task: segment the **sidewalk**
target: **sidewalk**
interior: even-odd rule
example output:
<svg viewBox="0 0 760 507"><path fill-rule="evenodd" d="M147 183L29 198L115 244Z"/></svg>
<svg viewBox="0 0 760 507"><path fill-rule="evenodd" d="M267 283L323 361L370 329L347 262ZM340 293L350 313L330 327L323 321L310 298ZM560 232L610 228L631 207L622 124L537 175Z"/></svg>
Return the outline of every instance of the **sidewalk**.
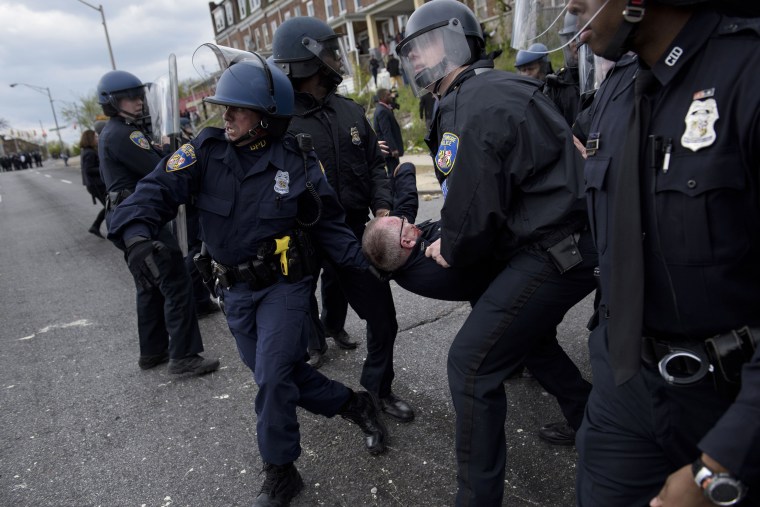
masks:
<svg viewBox="0 0 760 507"><path fill-rule="evenodd" d="M440 186L435 176L433 164L431 157L425 154L411 154L405 155L400 158L401 163L409 162L414 164L416 168L416 175L418 194L422 195L441 194Z"/></svg>

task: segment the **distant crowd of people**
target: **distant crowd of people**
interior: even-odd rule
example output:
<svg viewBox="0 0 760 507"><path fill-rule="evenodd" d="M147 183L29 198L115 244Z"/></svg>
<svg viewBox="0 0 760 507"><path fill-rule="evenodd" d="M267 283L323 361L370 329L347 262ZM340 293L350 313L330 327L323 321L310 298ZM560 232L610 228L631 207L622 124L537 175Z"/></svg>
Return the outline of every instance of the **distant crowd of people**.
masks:
<svg viewBox="0 0 760 507"><path fill-rule="evenodd" d="M0 166L3 172L8 171L26 169L34 167L42 167L43 163L41 154L38 150L33 152L28 152L12 153L9 155L0 157Z"/></svg>

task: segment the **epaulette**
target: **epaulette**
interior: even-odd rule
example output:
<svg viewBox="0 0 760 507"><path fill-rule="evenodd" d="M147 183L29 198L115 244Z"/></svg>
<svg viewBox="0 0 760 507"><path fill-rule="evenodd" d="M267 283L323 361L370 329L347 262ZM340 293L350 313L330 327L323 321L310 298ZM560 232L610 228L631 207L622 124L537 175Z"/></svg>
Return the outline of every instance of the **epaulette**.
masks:
<svg viewBox="0 0 760 507"><path fill-rule="evenodd" d="M212 139L217 140L226 141L224 133L224 129L213 127L206 127L197 135L193 141L197 146L201 146L209 140Z"/></svg>
<svg viewBox="0 0 760 507"><path fill-rule="evenodd" d="M749 32L753 32L757 35L760 35L760 18L730 17L723 17L717 32L720 35L730 35Z"/></svg>

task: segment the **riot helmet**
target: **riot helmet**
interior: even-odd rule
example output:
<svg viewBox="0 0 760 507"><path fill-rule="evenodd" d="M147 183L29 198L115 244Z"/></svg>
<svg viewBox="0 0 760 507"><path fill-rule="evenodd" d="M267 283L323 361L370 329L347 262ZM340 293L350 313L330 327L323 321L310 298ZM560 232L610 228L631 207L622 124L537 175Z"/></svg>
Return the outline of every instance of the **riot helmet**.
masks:
<svg viewBox="0 0 760 507"><path fill-rule="evenodd" d="M139 98L144 100L145 94L145 84L141 82L138 78L129 72L118 70L114 70L108 72L102 76L97 85L97 94L98 102L102 107L105 114L110 117L117 116L122 113L128 115L129 117L136 118L136 116L128 112L120 110L119 101L125 98L134 99Z"/></svg>
<svg viewBox="0 0 760 507"><path fill-rule="evenodd" d="M326 87L333 88L342 82L344 74L352 75L352 69L347 56L347 52L339 35L324 21L311 17L297 17L288 19L279 26L274 34L272 44L272 57L275 64L291 79L309 78L320 71L327 81Z"/></svg>
<svg viewBox="0 0 760 507"><path fill-rule="evenodd" d="M426 92L436 92L441 80L458 68L473 62L482 56L485 45L481 25L468 7L457 0L432 0L417 8L408 19L405 30L407 35L395 48L407 76L411 76L410 82L416 96L420 96Z"/></svg>
<svg viewBox="0 0 760 507"><path fill-rule="evenodd" d="M294 105L294 94L292 84L279 68L268 63L259 54L210 43L206 43L197 48L193 56L193 64L201 77L208 81L217 81L214 95L203 99L207 103L231 107L237 107L257 111L263 115L259 133L249 133L247 141L254 137L267 134L279 137L285 134L293 113Z"/></svg>
<svg viewBox="0 0 760 507"><path fill-rule="evenodd" d="M553 70L548 55L548 50L545 45L538 43L532 45L526 50L519 51L516 57L515 66L520 74L532 77L544 81L547 75L553 73Z"/></svg>

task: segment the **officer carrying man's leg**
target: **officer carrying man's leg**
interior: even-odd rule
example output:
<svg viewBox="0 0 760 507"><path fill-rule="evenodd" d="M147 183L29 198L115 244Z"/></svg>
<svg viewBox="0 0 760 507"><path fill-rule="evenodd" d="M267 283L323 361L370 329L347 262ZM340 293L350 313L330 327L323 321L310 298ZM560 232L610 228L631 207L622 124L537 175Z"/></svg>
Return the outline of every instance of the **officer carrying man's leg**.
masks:
<svg viewBox="0 0 760 507"><path fill-rule="evenodd" d="M295 90L295 113L290 128L291 132L309 134L329 182L346 211L344 222L360 240L370 211L376 215L387 215L392 206L391 183L384 166L384 158L377 142L377 137L368 122L363 108L351 100L335 93L350 65L339 36L323 21L310 17L298 17L287 20L279 26L274 35L272 60L289 78ZM329 259L323 264L322 287L322 322L326 336L332 336L338 346L345 349L356 348L343 328L348 302L361 318L367 321L367 353L361 377L361 385L379 397L383 412L401 422L413 421L414 413L410 405L392 392L393 370L393 350L398 328L390 285L376 280L369 272L358 273L344 270Z"/></svg>

